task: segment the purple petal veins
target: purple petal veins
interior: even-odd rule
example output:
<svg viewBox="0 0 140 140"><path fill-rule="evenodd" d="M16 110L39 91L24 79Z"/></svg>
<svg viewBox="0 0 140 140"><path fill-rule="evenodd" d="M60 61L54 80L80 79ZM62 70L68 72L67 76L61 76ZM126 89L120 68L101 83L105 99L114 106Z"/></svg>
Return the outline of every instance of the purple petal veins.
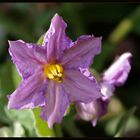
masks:
<svg viewBox="0 0 140 140"><path fill-rule="evenodd" d="M39 47L38 46L37 44L33 44L25 43L25 42L21 40L16 40L18 41L9 41L9 46L10 44L9 50L10 56L11 54L12 59L16 66L20 74L23 78L24 79L28 78L30 76L34 73L35 73L36 70L40 69L40 64L45 63L46 63L46 58L43 48Z"/></svg>
<svg viewBox="0 0 140 140"><path fill-rule="evenodd" d="M100 53L101 49L101 41L102 37L87 36L83 36L79 38L78 39L76 42L74 42L71 48L65 51L65 54L64 54L62 59L60 63L64 65L67 68L80 68L78 67L86 68L90 68L88 67L92 64L94 56Z"/></svg>
<svg viewBox="0 0 140 140"><path fill-rule="evenodd" d="M40 106L41 106L45 104L45 97L44 99L45 93L46 81L43 80L41 73L40 74L39 72L31 76L27 79L23 81L22 82L18 88L14 91L12 95L9 96L8 108L11 109L15 108L16 109L35 108L33 107Z"/></svg>
<svg viewBox="0 0 140 140"><path fill-rule="evenodd" d="M96 82L97 81L90 80L79 71L73 70L66 70L65 72L66 74L64 82L63 81L64 88L68 89L66 90L70 100L72 101L83 102L87 103L100 97L101 97L100 91L100 87L99 86Z"/></svg>
<svg viewBox="0 0 140 140"><path fill-rule="evenodd" d="M67 25L62 18L62 16L61 18L58 14L54 14L56 15L52 18L51 24L49 29L46 33L44 39L43 45L46 49L46 54L48 62L49 61L53 61L55 59L59 60L63 54L63 51L68 48L69 48L72 42L70 38L67 37L65 33L65 28L66 30Z"/></svg>
<svg viewBox="0 0 140 140"><path fill-rule="evenodd" d="M60 123L69 104L69 100L67 94L66 95L65 91L61 85L58 85L58 84L51 81L50 81L48 85L47 94L47 98L46 105L42 107L41 117L47 121L48 121L49 128L50 127L52 127L55 122Z"/></svg>
<svg viewBox="0 0 140 140"><path fill-rule="evenodd" d="M102 97L101 96L100 85L93 76L91 81L82 71L82 69L88 69L92 63L95 56L100 53L101 49L101 43L102 37L95 37L92 35L84 35L80 37L74 42L68 37L67 37L65 32L67 25L63 19L57 14L55 14L51 21L51 23L48 31L45 33L42 45L27 43L21 40L13 41L9 41L9 52L11 56L13 61L17 68L19 73L22 77L22 81L18 88L9 96L8 109L17 109L34 108L40 106L42 109L41 113L41 117L48 122L49 127L53 127L53 123L60 123L68 106L69 106L71 102L80 103L88 103Z"/></svg>

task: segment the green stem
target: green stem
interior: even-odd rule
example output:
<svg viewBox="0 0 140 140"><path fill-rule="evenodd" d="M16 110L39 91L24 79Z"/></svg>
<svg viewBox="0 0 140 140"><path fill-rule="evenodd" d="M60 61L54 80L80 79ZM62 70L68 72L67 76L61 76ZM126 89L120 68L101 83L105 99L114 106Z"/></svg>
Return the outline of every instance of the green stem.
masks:
<svg viewBox="0 0 140 140"><path fill-rule="evenodd" d="M54 127L53 127L55 134L56 137L63 137L63 134L60 124L54 124Z"/></svg>
<svg viewBox="0 0 140 140"><path fill-rule="evenodd" d="M41 112L40 108L36 108L32 110L33 114L34 114L35 124L35 128L38 135L39 136L50 136L48 137L52 136L50 137L55 137L55 134L53 129L49 128L47 122L41 119L40 116L40 110Z"/></svg>
<svg viewBox="0 0 140 140"><path fill-rule="evenodd" d="M140 19L140 6L138 7L130 14L129 14L127 18L123 19L115 29L110 35L109 37L109 41L113 44L117 44L122 40L132 31L136 24Z"/></svg>
<svg viewBox="0 0 140 140"><path fill-rule="evenodd" d="M130 109L130 110L125 113L124 114L120 119L120 120L116 128L116 131L114 137L123 137L125 133L126 127L130 118L131 118L135 111L136 111L137 107L135 105L134 107Z"/></svg>

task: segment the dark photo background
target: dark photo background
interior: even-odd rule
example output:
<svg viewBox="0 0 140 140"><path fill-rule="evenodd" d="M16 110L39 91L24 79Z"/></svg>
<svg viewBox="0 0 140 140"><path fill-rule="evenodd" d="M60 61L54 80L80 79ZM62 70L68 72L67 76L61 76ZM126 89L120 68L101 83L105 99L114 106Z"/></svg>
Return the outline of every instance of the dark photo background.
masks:
<svg viewBox="0 0 140 140"><path fill-rule="evenodd" d="M119 136L129 137L134 136L140 136L140 63L140 4L126 3L0 3L0 136L37 136L34 124L33 116L30 110L17 111L15 110L8 110L7 107L8 100L7 95L11 94L17 87L21 79L18 74L16 69L11 60L8 51L8 40L16 40L21 39L27 42L37 42L40 36L46 32L49 27L51 19L55 13L60 14L68 24L67 30L66 31L68 36L74 40L81 35L86 34L92 34L103 37L102 50L101 54L96 57L92 68L101 73L112 63L115 57L127 51L131 52L133 56L131 60L131 64L132 68L125 85L117 88L111 101L108 108L108 113L102 118L98 122L96 127L92 127L91 123L80 120L75 120L74 115L75 111L71 110L70 115L66 116L63 120L61 127L64 136L70 136L74 137L83 136L96 137L109 136L114 136L118 129ZM134 106L137 109L134 111Z"/></svg>

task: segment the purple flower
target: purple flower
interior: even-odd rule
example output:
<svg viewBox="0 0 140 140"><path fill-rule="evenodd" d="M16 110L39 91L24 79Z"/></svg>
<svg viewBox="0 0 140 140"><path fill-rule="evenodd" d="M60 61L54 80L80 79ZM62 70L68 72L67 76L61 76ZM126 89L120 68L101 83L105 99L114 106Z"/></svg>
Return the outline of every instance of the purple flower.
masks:
<svg viewBox="0 0 140 140"><path fill-rule="evenodd" d="M123 54L117 59L116 57L117 60L103 73L103 81L115 86L119 86L124 84L128 76L128 74L131 68L129 61L129 58L132 56L131 53L127 52Z"/></svg>
<svg viewBox="0 0 140 140"><path fill-rule="evenodd" d="M132 55L130 55L132 54L128 52L123 54L101 75L101 78L99 82L101 87L101 89L102 97L98 99L86 104L84 103L78 103L77 106L77 118L80 118L87 121L91 121L92 125L95 126L97 122L98 119L102 116L107 113L107 108L112 95L113 95L114 89L115 91L115 86L120 86L124 84L127 78L131 68L129 60ZM88 73L88 70L83 71L82 69L82 71L86 77L87 75L87 77L92 80L92 75Z"/></svg>
<svg viewBox="0 0 140 140"><path fill-rule="evenodd" d="M33 108L41 106L42 110L41 113L41 117L48 122L49 127L52 127L55 122L60 123L68 106L73 102L79 103L80 102L88 103L101 97L100 86L95 79L93 80L88 79L82 72L81 74L80 68L89 68L93 61L94 56L100 53L101 49L101 37L97 37L86 35L80 37L74 42L66 36L65 31L67 25L57 13L53 18L49 29L46 33L42 45L27 43L21 40L13 41L9 41L10 49L9 47L9 52L19 72L23 79L21 83L17 89L9 96L8 109L18 109Z"/></svg>

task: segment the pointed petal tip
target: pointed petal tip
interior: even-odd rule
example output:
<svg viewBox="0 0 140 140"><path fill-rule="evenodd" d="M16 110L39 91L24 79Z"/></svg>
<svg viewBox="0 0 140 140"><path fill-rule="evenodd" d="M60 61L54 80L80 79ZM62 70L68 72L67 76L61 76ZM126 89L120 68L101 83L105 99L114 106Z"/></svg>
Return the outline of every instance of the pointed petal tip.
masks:
<svg viewBox="0 0 140 140"><path fill-rule="evenodd" d="M130 52L126 52L122 54L121 54L119 58L118 56L118 62L120 59L121 62L126 61L130 61L128 60L132 57L132 53ZM117 63L117 60L116 61Z"/></svg>
<svg viewBox="0 0 140 140"><path fill-rule="evenodd" d="M14 107L10 101L9 101L7 106L8 110L15 109L19 109L15 107Z"/></svg>
<svg viewBox="0 0 140 140"><path fill-rule="evenodd" d="M95 119L91 121L93 127L95 127L97 123L97 118L95 118Z"/></svg>
<svg viewBox="0 0 140 140"><path fill-rule="evenodd" d="M12 40L8 40L9 45L11 41Z"/></svg>
<svg viewBox="0 0 140 140"><path fill-rule="evenodd" d="M48 121L47 124L48 122L48 127L51 128L53 127L53 124Z"/></svg>
<svg viewBox="0 0 140 140"><path fill-rule="evenodd" d="M11 46L17 43L26 43L22 40L16 40L14 41L8 40L9 45Z"/></svg>
<svg viewBox="0 0 140 140"><path fill-rule="evenodd" d="M59 14L57 13L55 13L54 17L58 17L57 16L59 17Z"/></svg>
<svg viewBox="0 0 140 140"><path fill-rule="evenodd" d="M22 109L14 106L10 103L9 102L7 106L8 110L13 110L14 109L18 110Z"/></svg>
<svg viewBox="0 0 140 140"><path fill-rule="evenodd" d="M123 55L127 56L125 57L128 58L132 57L132 53L130 52L125 52Z"/></svg>
<svg viewBox="0 0 140 140"><path fill-rule="evenodd" d="M62 16L60 14L56 13L55 13L54 17L61 18L62 20Z"/></svg>
<svg viewBox="0 0 140 140"><path fill-rule="evenodd" d="M92 34L87 37L91 37L96 38L102 40L103 38L103 36L99 36L99 37L94 36L94 34Z"/></svg>
<svg viewBox="0 0 140 140"><path fill-rule="evenodd" d="M8 110L12 109L10 105L9 106L9 102L7 106Z"/></svg>
<svg viewBox="0 0 140 140"><path fill-rule="evenodd" d="M8 101L10 99L11 95L7 95Z"/></svg>
<svg viewBox="0 0 140 140"><path fill-rule="evenodd" d="M11 48L12 45L15 41L8 40L8 43Z"/></svg>
<svg viewBox="0 0 140 140"><path fill-rule="evenodd" d="M130 70L131 70L130 59L132 56L133 55L129 52L126 52L122 54L118 57L116 57L116 59L110 67L105 71L103 75L103 79L104 81L108 81L111 84L115 86L122 86L126 81L128 77Z"/></svg>
<svg viewBox="0 0 140 140"><path fill-rule="evenodd" d="M62 19L62 17L57 13L53 16L52 20L56 19L59 20L57 19Z"/></svg>
<svg viewBox="0 0 140 140"><path fill-rule="evenodd" d="M104 36L100 36L98 37L94 37L100 41L102 41L103 37Z"/></svg>
<svg viewBox="0 0 140 140"><path fill-rule="evenodd" d="M7 106L8 110L14 109L18 109L13 105L15 104L12 104L12 97L11 99L12 95L13 94L7 96L7 97L9 101L8 100L8 105Z"/></svg>
<svg viewBox="0 0 140 140"><path fill-rule="evenodd" d="M102 36L99 37L101 41L103 38L103 36Z"/></svg>
<svg viewBox="0 0 140 140"><path fill-rule="evenodd" d="M60 124L61 122L61 120L56 121L58 122L53 122L48 120L47 122L48 126L48 127L52 129L55 124Z"/></svg>
<svg viewBox="0 0 140 140"><path fill-rule="evenodd" d="M59 25L59 26L62 26L63 28L66 28L67 25L62 16L59 15L57 12L53 17L51 21L52 24L54 25L54 27L57 27ZM57 26L56 26L57 25Z"/></svg>
<svg viewBox="0 0 140 140"><path fill-rule="evenodd" d="M10 40L8 40L8 44L9 43L17 42L19 40L14 41Z"/></svg>

